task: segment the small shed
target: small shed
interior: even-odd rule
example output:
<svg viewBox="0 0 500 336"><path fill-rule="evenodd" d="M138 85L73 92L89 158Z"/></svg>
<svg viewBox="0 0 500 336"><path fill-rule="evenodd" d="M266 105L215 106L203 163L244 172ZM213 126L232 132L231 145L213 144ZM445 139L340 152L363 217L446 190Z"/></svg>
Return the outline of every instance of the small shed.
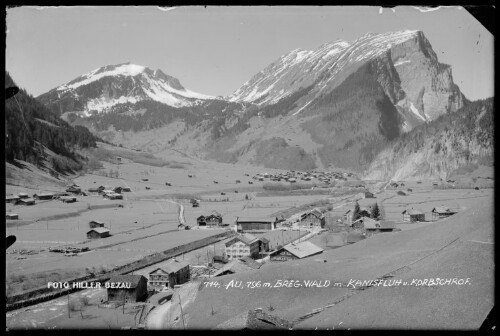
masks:
<svg viewBox="0 0 500 336"><path fill-rule="evenodd" d="M417 222L417 221L421 222L425 221L425 215L421 210L415 209L407 209L402 212L404 222Z"/></svg>
<svg viewBox="0 0 500 336"><path fill-rule="evenodd" d="M93 220L89 222L90 229L91 228L95 228L104 227L104 222L97 220Z"/></svg>
<svg viewBox="0 0 500 336"><path fill-rule="evenodd" d="M367 198L374 198L374 194L368 191L364 193L364 197Z"/></svg>
<svg viewBox="0 0 500 336"><path fill-rule="evenodd" d="M398 192L397 190L397 194L401 196L407 196L407 193L401 190L399 190Z"/></svg>
<svg viewBox="0 0 500 336"><path fill-rule="evenodd" d="M122 192L131 192L131 188L129 187L122 187Z"/></svg>
<svg viewBox="0 0 500 336"><path fill-rule="evenodd" d="M107 282L108 286L107 290L108 302L142 302L146 300L147 296L147 279L141 275L136 275L128 274L126 275L118 275L111 277L109 281Z"/></svg>
<svg viewBox="0 0 500 336"><path fill-rule="evenodd" d="M19 219L19 215L17 214L13 214L13 213L11 214L6 214L6 219L12 220L16 220Z"/></svg>
<svg viewBox="0 0 500 336"><path fill-rule="evenodd" d="M96 227L87 232L87 237L88 239L92 239L105 238L110 236L110 230L104 227Z"/></svg>

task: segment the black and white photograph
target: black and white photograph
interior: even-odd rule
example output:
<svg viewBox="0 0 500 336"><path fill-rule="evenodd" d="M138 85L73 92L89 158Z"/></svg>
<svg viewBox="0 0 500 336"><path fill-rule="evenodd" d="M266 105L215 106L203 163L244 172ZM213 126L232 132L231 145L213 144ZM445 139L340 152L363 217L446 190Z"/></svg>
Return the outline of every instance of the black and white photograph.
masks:
<svg viewBox="0 0 500 336"><path fill-rule="evenodd" d="M6 6L5 25L5 252L6 330L364 330L415 330L492 331L496 330L494 228L494 5L465 6L355 5L264 6L171 5L159 6L20 6Z"/></svg>

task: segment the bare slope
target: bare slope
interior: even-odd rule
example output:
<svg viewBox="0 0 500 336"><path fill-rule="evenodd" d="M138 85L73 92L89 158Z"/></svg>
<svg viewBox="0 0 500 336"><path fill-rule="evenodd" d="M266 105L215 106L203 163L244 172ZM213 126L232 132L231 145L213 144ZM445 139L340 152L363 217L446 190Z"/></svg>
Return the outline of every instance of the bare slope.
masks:
<svg viewBox="0 0 500 336"><path fill-rule="evenodd" d="M331 250L307 259L279 264L266 264L257 272L247 275L232 275L219 278L226 284L231 280L270 282L274 285L277 280L330 280L332 284L338 282L347 285L351 279L371 280L395 271L394 279L407 280L433 278L470 278L471 285L456 286L418 287L411 286L370 288L363 291L340 287L318 288L272 288L248 289L203 288L198 294L195 302L185 309L189 328L212 328L248 309L273 307L272 314L291 320L296 320L316 309L338 302L333 306L308 319L295 324L295 329L336 328L381 328L423 328L478 329L493 304L494 274L493 247L492 198L471 200L469 208L458 215L419 229L379 235L339 249ZM217 314L211 316L212 305Z"/></svg>

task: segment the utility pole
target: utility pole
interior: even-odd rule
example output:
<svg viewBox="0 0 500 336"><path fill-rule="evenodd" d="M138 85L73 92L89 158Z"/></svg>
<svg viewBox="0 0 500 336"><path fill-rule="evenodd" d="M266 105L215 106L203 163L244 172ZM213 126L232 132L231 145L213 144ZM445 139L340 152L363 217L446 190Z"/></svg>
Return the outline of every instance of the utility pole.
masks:
<svg viewBox="0 0 500 336"><path fill-rule="evenodd" d="M70 303L69 305L70 301L69 294L68 292L67 298L67 302L68 314L68 318L70 318Z"/></svg>
<svg viewBox="0 0 500 336"><path fill-rule="evenodd" d="M185 324L183 314L182 306L181 301L180 294L178 294L179 296L179 302L181 311L181 315L183 324L184 331L185 329Z"/></svg>

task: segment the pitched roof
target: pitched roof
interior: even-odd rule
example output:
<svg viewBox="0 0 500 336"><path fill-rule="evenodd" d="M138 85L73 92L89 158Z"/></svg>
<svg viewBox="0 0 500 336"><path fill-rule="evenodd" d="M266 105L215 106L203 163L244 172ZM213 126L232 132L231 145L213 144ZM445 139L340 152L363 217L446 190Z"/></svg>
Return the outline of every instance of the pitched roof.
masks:
<svg viewBox="0 0 500 336"><path fill-rule="evenodd" d="M380 221L375 220L371 218L365 217L361 217L360 219L356 220L353 224L359 221L363 222L363 225L365 229L368 228L379 228L380 226Z"/></svg>
<svg viewBox="0 0 500 336"><path fill-rule="evenodd" d="M239 223L274 223L276 220L276 218L264 217L237 217L236 222Z"/></svg>
<svg viewBox="0 0 500 336"><path fill-rule="evenodd" d="M250 271L256 269L254 268L253 268L248 264L239 260L232 260L219 269L214 273L212 275L213 277L222 275L222 273L229 271L232 273L238 273Z"/></svg>
<svg viewBox="0 0 500 336"><path fill-rule="evenodd" d="M179 261L173 260L173 261L163 267L163 271L164 270L168 273L175 273L184 268L190 265L188 263L183 261Z"/></svg>
<svg viewBox="0 0 500 336"><path fill-rule="evenodd" d="M302 258L322 252L324 250L323 249L312 243L308 241L306 241L296 244L290 244L284 247L283 248L294 255L299 258Z"/></svg>
<svg viewBox="0 0 500 336"><path fill-rule="evenodd" d="M33 198L23 198L25 199L20 199L21 202L35 202L35 199Z"/></svg>
<svg viewBox="0 0 500 336"><path fill-rule="evenodd" d="M110 232L110 230L104 227L96 227L98 228L93 228L86 233L89 233L93 231L97 232L98 233L103 233Z"/></svg>
<svg viewBox="0 0 500 336"><path fill-rule="evenodd" d="M402 214L415 215L422 215L424 214L421 210L417 209L411 209L407 210L409 209L402 211Z"/></svg>
<svg viewBox="0 0 500 336"><path fill-rule="evenodd" d="M92 220L88 223L92 223L103 224L104 226L104 222L99 220Z"/></svg>
<svg viewBox="0 0 500 336"><path fill-rule="evenodd" d="M259 269L262 265L262 264L258 262L247 256L245 256L241 258L238 259L241 261L246 265L254 269Z"/></svg>
<svg viewBox="0 0 500 336"><path fill-rule="evenodd" d="M111 277L108 282L115 283L126 283L130 284L130 288L136 288L140 282L141 278L145 278L145 277L141 275L131 274L126 274L124 275L116 275Z"/></svg>
<svg viewBox="0 0 500 336"><path fill-rule="evenodd" d="M434 208L433 208L431 212L444 213L454 213L456 212L452 211L448 208L444 206L439 206Z"/></svg>

